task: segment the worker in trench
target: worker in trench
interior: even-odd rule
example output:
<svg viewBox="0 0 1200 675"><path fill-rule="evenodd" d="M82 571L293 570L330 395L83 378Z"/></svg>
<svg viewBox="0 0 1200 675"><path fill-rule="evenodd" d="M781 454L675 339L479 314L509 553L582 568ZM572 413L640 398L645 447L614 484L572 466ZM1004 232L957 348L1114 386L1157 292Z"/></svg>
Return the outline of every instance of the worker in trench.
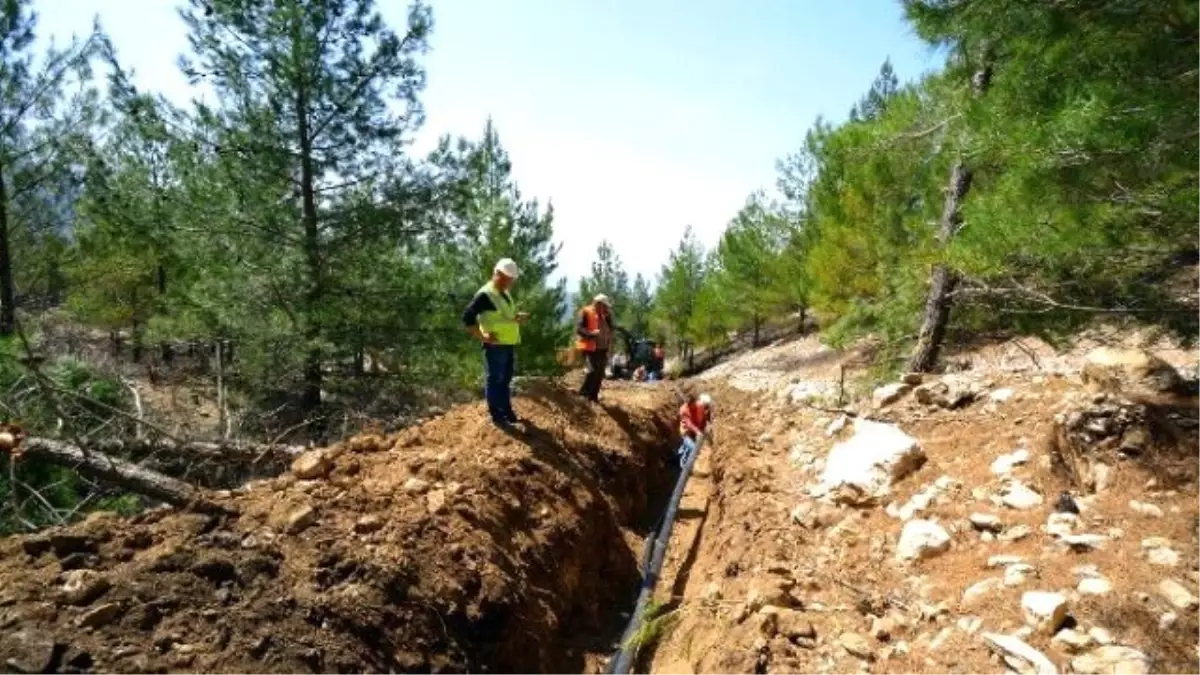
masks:
<svg viewBox="0 0 1200 675"><path fill-rule="evenodd" d="M515 368L515 348L520 342L520 325L528 320L529 314L518 310L509 290L519 275L518 265L511 259L505 258L496 263L491 280L478 290L464 312L463 323L470 334L482 344L485 369L485 397L493 423L505 430L520 421L512 407L511 386Z"/></svg>
<svg viewBox="0 0 1200 675"><path fill-rule="evenodd" d="M581 309L576 326L577 348L586 358L585 378L579 391L580 395L592 402L598 402L599 394L604 379L608 356L615 327L612 320L611 301L606 294L597 294L590 303Z"/></svg>
<svg viewBox="0 0 1200 675"><path fill-rule="evenodd" d="M680 409L680 432L682 439L681 445L677 452L681 468L685 465L698 446L701 438L707 436L711 438L712 434L712 411L713 403L711 397L707 394L701 394L697 397L694 393L689 393L684 404Z"/></svg>

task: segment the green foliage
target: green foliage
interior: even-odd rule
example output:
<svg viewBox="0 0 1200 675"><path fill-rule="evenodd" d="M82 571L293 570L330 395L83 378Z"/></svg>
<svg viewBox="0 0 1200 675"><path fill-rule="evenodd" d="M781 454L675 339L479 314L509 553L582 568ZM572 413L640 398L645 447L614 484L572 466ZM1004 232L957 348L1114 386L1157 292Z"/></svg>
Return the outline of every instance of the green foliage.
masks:
<svg viewBox="0 0 1200 675"><path fill-rule="evenodd" d="M597 250L597 258L592 264L590 276L581 278L576 298L576 304L582 307L598 294L607 294L611 300L615 317L619 325L629 325L634 308L632 304L632 291L629 284L628 275L619 256L608 241L603 240Z"/></svg>
<svg viewBox="0 0 1200 675"><path fill-rule="evenodd" d="M669 254L668 262L662 268L657 286L654 315L656 323L678 343L681 352L686 352L697 339L699 301L707 270L704 249L689 225L677 248Z"/></svg>

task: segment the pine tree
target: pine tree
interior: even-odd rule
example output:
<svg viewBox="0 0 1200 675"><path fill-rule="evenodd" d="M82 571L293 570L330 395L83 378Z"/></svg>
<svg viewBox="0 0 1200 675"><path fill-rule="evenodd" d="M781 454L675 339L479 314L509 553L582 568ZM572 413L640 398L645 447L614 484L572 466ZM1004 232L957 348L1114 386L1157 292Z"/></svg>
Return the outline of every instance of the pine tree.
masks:
<svg viewBox="0 0 1200 675"><path fill-rule="evenodd" d="M417 97L425 79L416 58L424 51L431 24L430 11L419 3L410 7L406 31L401 37L386 26L370 0L332 0L316 3L294 0L191 0L183 13L193 54L181 62L189 76L207 81L218 93L218 108L197 107L203 139L219 153L224 188L230 193L225 213L215 214L218 229L208 233L256 277L266 280L273 290L264 328L283 322L298 338L302 353L303 408L313 410L321 403L324 359L339 336L328 334L342 303L330 295L343 254L361 264L362 224L346 218L356 212L342 207L349 191L374 188L395 170L404 138L422 119ZM229 301L243 290L231 288L222 295Z"/></svg>
<svg viewBox="0 0 1200 675"><path fill-rule="evenodd" d="M691 346L695 340L695 331L699 296L704 284L706 272L706 254L704 248L697 239L692 228L688 225L677 248L670 255L660 274L655 297L655 313L658 319L676 340L681 354L691 359Z"/></svg>
<svg viewBox="0 0 1200 675"><path fill-rule="evenodd" d="M635 278L630 295L629 310L626 320L630 330L634 335L646 337L650 331L651 317L653 309L654 297L649 284L640 272Z"/></svg>
<svg viewBox="0 0 1200 675"><path fill-rule="evenodd" d="M96 32L84 40L72 40L65 50L49 49L41 59L35 59L33 48L37 18L29 0L4 0L0 6L0 338L11 334L15 327L17 296L16 281L23 272L31 277L47 249L58 250L56 230L65 229L66 215L61 193L57 197L49 191L71 194L73 182L68 152L88 130L95 109L91 90L69 100L65 98L66 87L72 82L85 82L90 76L90 62L100 38ZM45 272L51 273L54 263Z"/></svg>

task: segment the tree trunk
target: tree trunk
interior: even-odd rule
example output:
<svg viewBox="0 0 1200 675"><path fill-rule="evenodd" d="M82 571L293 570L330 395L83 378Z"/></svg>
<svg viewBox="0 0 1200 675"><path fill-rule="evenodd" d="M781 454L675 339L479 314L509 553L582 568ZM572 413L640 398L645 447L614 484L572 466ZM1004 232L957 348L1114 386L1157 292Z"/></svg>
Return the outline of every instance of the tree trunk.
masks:
<svg viewBox="0 0 1200 675"><path fill-rule="evenodd" d="M76 446L61 441L39 438L28 438L21 445L22 457L37 458L76 471L95 480L182 508L187 508L205 512L222 513L229 511L207 498L202 490L190 484L117 458L93 451L85 451Z"/></svg>
<svg viewBox="0 0 1200 675"><path fill-rule="evenodd" d="M761 318L756 314L753 318L753 335L752 346L757 347L760 343Z"/></svg>
<svg viewBox="0 0 1200 675"><path fill-rule="evenodd" d="M949 322L953 303L952 294L958 280L956 273L944 264L938 263L933 267L921 326L916 344L907 365L909 372L929 372L934 368ZM947 247L960 227L962 203L971 186L973 173L961 156L955 162L952 168L943 209L936 238L943 250ZM982 97L990 84L991 74L990 56L985 46L981 65L972 78L973 93L976 98Z"/></svg>
<svg viewBox="0 0 1200 675"><path fill-rule="evenodd" d="M319 231L315 195L315 179L309 123L307 91L302 81L297 92L297 114L300 154L302 211L304 228L304 244L309 277L306 297L305 338L308 350L304 370L304 384L302 404L307 413L320 408L322 383L322 356L318 343L321 333L318 314L323 292Z"/></svg>
<svg viewBox="0 0 1200 675"><path fill-rule="evenodd" d="M9 239L7 189L3 173L0 173L0 336L12 335L15 331L15 295Z"/></svg>

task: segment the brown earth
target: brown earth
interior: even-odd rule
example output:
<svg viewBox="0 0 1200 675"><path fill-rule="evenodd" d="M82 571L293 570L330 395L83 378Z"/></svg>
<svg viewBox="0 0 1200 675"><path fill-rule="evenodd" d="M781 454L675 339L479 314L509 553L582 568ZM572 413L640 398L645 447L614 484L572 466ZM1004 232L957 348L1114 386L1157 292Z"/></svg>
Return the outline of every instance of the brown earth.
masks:
<svg viewBox="0 0 1200 675"><path fill-rule="evenodd" d="M591 406L552 382L531 382L515 404L525 423L511 436L491 427L481 405L462 406L435 420L392 437L362 436L324 451L331 465L314 462L318 480L299 480L290 473L217 497L237 515L221 518L160 509L126 520L100 514L73 526L0 541L0 663L20 671L222 672L407 671L583 671L608 652L639 581L638 559L642 535L653 522L670 479L667 461L675 400L666 388L609 386L604 406Z"/></svg>

